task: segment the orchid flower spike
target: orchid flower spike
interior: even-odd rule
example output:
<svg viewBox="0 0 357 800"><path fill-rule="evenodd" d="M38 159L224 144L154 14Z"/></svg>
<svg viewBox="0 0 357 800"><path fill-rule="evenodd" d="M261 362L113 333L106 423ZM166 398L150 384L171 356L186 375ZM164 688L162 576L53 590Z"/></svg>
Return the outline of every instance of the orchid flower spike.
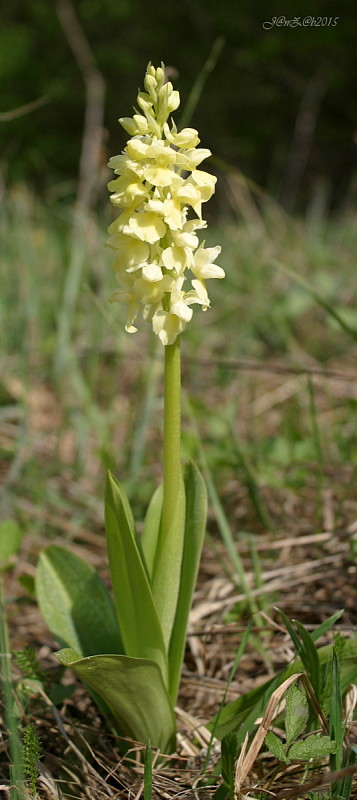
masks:
<svg viewBox="0 0 357 800"><path fill-rule="evenodd" d="M117 177L108 184L112 204L121 210L119 216L109 227L110 238L107 244L116 252L113 265L119 285L110 301L123 301L128 307L125 329L130 333L136 332L135 322L140 310L144 319L151 322L154 333L158 335L163 345L171 345L193 316L192 305L199 305L205 311L210 305L206 284L207 279L224 277L224 270L214 263L221 250L219 246L207 248L199 241L196 231L207 227L202 217L202 204L210 199L215 190L216 177L198 168L202 161L212 154L209 149L196 147L200 141L196 130L188 127L178 132L174 122L168 123L169 115L178 108L180 101L179 92L174 90L171 82L165 82L164 65L156 69L149 63L145 77L145 92L139 92L137 98L138 108L132 117L118 120L130 137L122 154L111 158L108 165Z"/></svg>

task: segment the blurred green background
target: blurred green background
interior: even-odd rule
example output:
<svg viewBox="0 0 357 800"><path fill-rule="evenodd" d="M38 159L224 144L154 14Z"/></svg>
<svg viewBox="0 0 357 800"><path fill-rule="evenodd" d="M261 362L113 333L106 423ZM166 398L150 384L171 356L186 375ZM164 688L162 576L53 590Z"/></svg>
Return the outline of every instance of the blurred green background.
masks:
<svg viewBox="0 0 357 800"><path fill-rule="evenodd" d="M200 459L200 440L232 527L250 531L269 526L269 513L277 527L307 517L305 526L343 524L350 516L357 470L356 453L357 408L355 371L357 332L355 259L357 240L355 219L357 180L355 163L356 111L356 3L285 1L283 5L259 0L246 4L225 0L183 0L179 3L136 0L16 0L3 6L0 36L1 105L0 126L0 284L0 479L4 488L0 513L29 513L28 498L35 518L43 501L59 510L80 496L78 515L83 522L94 513L89 498L101 489L106 466L124 479L140 513L160 476L162 404L162 354L146 325L132 338L124 332L125 308L107 303L115 288L110 251L103 247L112 215L106 184L112 177L106 165L109 157L120 152L128 138L116 119L130 115L149 60L156 66L163 60L182 99L174 120L198 128L203 146L213 150L206 169L218 173L217 192L205 209L207 245L223 245L218 262L226 271L226 280L210 282L211 309L206 314L197 311L183 338L183 382L190 406L184 407L183 455ZM292 25L272 24L271 19L282 11Z"/></svg>
<svg viewBox="0 0 357 800"><path fill-rule="evenodd" d="M72 7L90 48L90 56L105 86L105 106L102 120L100 166L104 168L108 155L119 152L125 144L125 135L116 123L119 116L130 115L148 61L167 64L184 103L213 48L217 62L206 83L189 124L198 128L204 145L231 168L235 168L277 198L288 211L305 210L321 192L328 210L344 209L356 193L355 148L357 101L355 82L357 62L355 40L357 17L356 4L350 0L314 0L287 0L280 5L272 0L252 0L248 5L231 0L189 0L150 3L145 0L74 0ZM26 115L0 120L1 170L5 184L26 180L42 192L68 199L75 194L86 106L86 88L81 67L69 40L77 35L68 17L68 3L63 0L14 0L2 7L0 39L1 111L6 113L44 97L43 105ZM262 26L282 12L288 22L296 19L301 24ZM223 214L229 211L224 192L218 190L216 205ZM97 197L105 197L105 173ZM307 24L313 14L315 25ZM63 19L67 12L67 32Z"/></svg>

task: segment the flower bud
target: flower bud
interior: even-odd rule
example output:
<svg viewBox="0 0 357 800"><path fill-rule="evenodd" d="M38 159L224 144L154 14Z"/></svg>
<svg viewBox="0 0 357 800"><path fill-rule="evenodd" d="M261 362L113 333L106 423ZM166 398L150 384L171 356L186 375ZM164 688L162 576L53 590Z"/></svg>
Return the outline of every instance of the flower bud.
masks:
<svg viewBox="0 0 357 800"><path fill-rule="evenodd" d="M171 92L171 94L169 98L168 105L168 109L169 113L170 113L176 110L180 104L180 96L179 92L176 90Z"/></svg>
<svg viewBox="0 0 357 800"><path fill-rule="evenodd" d="M141 109L145 112L150 112L153 104L148 94L143 92L139 92L137 98L137 102Z"/></svg>
<svg viewBox="0 0 357 800"><path fill-rule="evenodd" d="M165 71L164 66L165 65L161 64L161 67L157 68L156 71L156 75L155 75L158 87L159 88L161 87L165 79Z"/></svg>
<svg viewBox="0 0 357 800"><path fill-rule="evenodd" d="M137 128L136 133L142 135L148 133L148 123L146 117L143 116L138 114L134 114L133 119Z"/></svg>
<svg viewBox="0 0 357 800"><path fill-rule="evenodd" d="M156 78L152 75L147 74L145 78L145 87L151 98L153 102L157 102L157 94L156 89L157 83Z"/></svg>
<svg viewBox="0 0 357 800"><path fill-rule="evenodd" d="M137 131L135 121L131 118L123 117L125 118L119 118L119 120L118 120L120 124L128 134L132 136L136 134Z"/></svg>

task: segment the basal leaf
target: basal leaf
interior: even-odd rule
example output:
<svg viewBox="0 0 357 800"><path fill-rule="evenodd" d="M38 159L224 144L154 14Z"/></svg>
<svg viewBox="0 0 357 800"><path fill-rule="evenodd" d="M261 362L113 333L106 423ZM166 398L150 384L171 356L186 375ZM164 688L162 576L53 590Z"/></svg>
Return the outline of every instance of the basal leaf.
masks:
<svg viewBox="0 0 357 800"><path fill-rule="evenodd" d="M54 636L61 644L72 647L81 655L87 656L102 653L119 653L124 651L120 635L113 603L107 590L94 568L76 554L58 546L50 545L41 552L36 573L36 592L41 612L49 628Z"/></svg>
<svg viewBox="0 0 357 800"><path fill-rule="evenodd" d="M164 638L165 646L168 650L175 617L180 587L182 558L185 532L185 493L182 477L177 490L176 506L172 510L171 523L169 529L164 531L161 524L156 551L151 582L153 596Z"/></svg>
<svg viewBox="0 0 357 800"><path fill-rule="evenodd" d="M126 655L135 658L145 657L153 660L160 666L165 684L167 680L167 660L162 631L147 574L136 540L131 522L132 517L127 512L128 501L122 486L108 473L105 498L105 518L108 554L116 611Z"/></svg>
<svg viewBox="0 0 357 800"><path fill-rule="evenodd" d="M157 488L152 497L146 514L141 540L142 548L150 578L152 576L159 535L162 511L163 493L163 487L161 483Z"/></svg>
<svg viewBox="0 0 357 800"><path fill-rule="evenodd" d="M207 499L206 488L202 477L194 462L189 462L184 469L184 480L186 503L184 541L179 592L174 623L170 640L169 659L170 695L175 703L180 678L181 668L184 653L188 620L190 610L197 577L205 532L206 527Z"/></svg>
<svg viewBox="0 0 357 800"><path fill-rule="evenodd" d="M162 677L161 671L156 662L146 659L139 659L117 655L100 655L82 658L72 649L64 649L56 654L61 663L71 668L79 678L89 686L103 699L113 715L122 734L143 743L150 743L164 752L174 752L176 741L175 716Z"/></svg>

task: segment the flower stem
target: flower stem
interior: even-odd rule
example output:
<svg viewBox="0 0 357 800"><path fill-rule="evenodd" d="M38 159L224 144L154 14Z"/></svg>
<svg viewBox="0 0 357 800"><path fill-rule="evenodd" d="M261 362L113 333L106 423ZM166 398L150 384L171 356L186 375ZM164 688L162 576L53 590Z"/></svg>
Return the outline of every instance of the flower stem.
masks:
<svg viewBox="0 0 357 800"><path fill-rule="evenodd" d="M181 437L181 403L180 399L181 379L180 352L180 337L178 336L173 344L165 346L165 377L164 400L164 432L163 455L163 497L162 528L163 532L169 530L173 514L176 504L181 475L180 441Z"/></svg>

